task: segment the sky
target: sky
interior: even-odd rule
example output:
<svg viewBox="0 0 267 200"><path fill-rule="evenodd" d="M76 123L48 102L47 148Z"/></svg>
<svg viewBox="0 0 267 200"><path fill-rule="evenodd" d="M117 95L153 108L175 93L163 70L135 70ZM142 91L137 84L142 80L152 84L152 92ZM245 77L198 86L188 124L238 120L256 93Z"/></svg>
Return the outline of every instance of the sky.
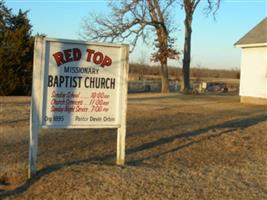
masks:
<svg viewBox="0 0 267 200"><path fill-rule="evenodd" d="M240 69L241 49L235 48L233 44L263 19L267 16L267 0L222 0L220 7L216 14L216 20L212 15L207 17L203 12L206 0L202 0L195 13L193 21L191 67L222 69ZM15 14L20 9L24 10L29 10L28 17L32 26L33 34L40 33L44 34L48 37L70 39L81 39L80 33L83 21L87 19L90 13L107 13L111 10L108 5L108 0L18 0L5 0L7 7L12 9ZM147 46L140 40L134 52L130 54L130 62L143 62L144 57L146 63L150 64L151 46ZM183 10L177 7L177 11L173 16L178 26L178 30L176 34L177 40L176 47L178 51L183 51L184 31L183 25L184 15ZM181 59L178 61L170 61L169 64L176 67L181 67L182 61Z"/></svg>

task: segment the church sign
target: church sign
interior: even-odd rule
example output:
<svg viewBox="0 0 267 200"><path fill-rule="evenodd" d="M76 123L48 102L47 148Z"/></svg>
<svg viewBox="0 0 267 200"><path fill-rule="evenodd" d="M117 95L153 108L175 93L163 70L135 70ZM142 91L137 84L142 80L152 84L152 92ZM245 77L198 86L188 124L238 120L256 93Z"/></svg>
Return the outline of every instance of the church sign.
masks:
<svg viewBox="0 0 267 200"><path fill-rule="evenodd" d="M91 43L82 41L55 39L41 37L37 37L35 41L33 81L32 92L30 147L30 156L29 177L36 173L37 146L38 132L39 128L118 128L117 164L124 164L124 150L127 96L128 52L128 46L103 43Z"/></svg>

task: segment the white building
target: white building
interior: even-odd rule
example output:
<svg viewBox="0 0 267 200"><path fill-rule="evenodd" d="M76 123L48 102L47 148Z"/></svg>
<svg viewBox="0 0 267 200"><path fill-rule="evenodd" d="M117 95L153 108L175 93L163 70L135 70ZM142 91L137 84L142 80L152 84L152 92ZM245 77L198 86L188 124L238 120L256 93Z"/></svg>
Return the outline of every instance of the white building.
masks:
<svg viewBox="0 0 267 200"><path fill-rule="evenodd" d="M235 44L236 47L240 47L242 51L241 62L240 90L239 94L240 94L242 104L243 103L267 104L267 17L264 19L245 35L237 42Z"/></svg>

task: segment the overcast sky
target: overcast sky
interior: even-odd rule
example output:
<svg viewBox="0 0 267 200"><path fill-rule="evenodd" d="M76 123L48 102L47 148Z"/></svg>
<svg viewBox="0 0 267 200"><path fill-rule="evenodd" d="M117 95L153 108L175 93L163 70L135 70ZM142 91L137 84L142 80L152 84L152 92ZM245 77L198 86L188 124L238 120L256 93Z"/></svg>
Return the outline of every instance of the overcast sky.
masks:
<svg viewBox="0 0 267 200"><path fill-rule="evenodd" d="M233 44L247 32L263 19L267 14L267 0L222 0L221 6L216 15L216 22L212 16L206 17L203 13L202 9L206 0L202 0L202 2L194 16L192 42L192 66L201 67L223 69L228 69L239 68L240 64L240 49L235 48ZM81 39L79 33L81 30L82 21L85 20L90 12L105 13L109 13L109 8L106 0L30 0L6 0L6 5L16 13L18 9L29 10L28 16L33 27L33 34L38 33L43 33L50 37L56 38ZM152 47L147 47L140 41L137 48L130 56L130 61L135 62L139 62L145 56L148 63ZM184 17L183 10L177 8L177 14L173 15L177 22L179 31L177 33L178 40L176 46L178 50L183 50L183 23ZM170 62L170 65L181 66L181 61L176 62Z"/></svg>

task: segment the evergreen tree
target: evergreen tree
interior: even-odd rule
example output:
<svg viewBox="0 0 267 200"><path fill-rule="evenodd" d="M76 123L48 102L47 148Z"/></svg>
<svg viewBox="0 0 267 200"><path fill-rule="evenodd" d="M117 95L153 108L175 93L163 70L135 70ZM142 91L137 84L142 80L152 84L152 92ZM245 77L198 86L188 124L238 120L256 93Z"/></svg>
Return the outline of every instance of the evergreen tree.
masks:
<svg viewBox="0 0 267 200"><path fill-rule="evenodd" d="M0 1L0 95L21 95L30 94L31 87L32 73L33 51L33 38L31 35L31 26L27 17L27 11L25 12L19 10L18 14L13 14L11 9L9 9L5 6L3 1Z"/></svg>

